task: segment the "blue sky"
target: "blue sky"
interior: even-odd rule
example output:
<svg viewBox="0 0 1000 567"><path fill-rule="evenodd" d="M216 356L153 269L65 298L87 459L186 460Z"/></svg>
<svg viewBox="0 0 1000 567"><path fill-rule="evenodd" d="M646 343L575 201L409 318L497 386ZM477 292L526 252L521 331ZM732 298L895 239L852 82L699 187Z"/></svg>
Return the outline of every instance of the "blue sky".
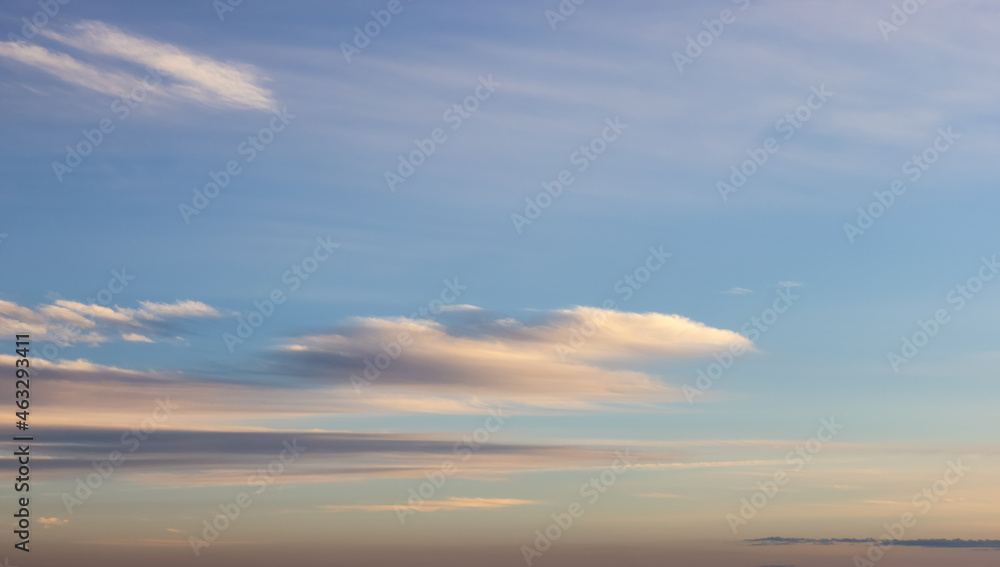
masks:
<svg viewBox="0 0 1000 567"><path fill-rule="evenodd" d="M312 526L340 526L344 544L384 538L405 546L425 539L448 550L450 529L520 560L519 546L568 503L579 481L610 463L616 450L634 449L651 468L630 472L565 541L662 545L652 525L675 526L669 544L709 550L755 537L868 538L907 507L910 494L936 481L949 460L964 457L974 469L906 538L990 538L996 419L995 244L996 60L995 7L975 2L759 2L580 4L539 3L402 3L245 2L220 14L213 2L69 2L44 19L36 2L9 2L0 12L4 141L0 252L8 266L0 293L0 329L10 335L30 328L39 349L51 343L47 371L61 388L39 404L63 437L44 449L55 458L79 434L89 449L61 460L44 516L61 553L89 537L85 517L134 520L123 537L139 543L135 557L194 561L188 538L254 467L278 454L263 438L219 455L181 451L164 437L198 432L226 446L229 434L348 435L361 446L382 434L394 448L325 449L276 482L280 490L225 536L233 545L207 549L223 565L290 512L303 546L322 544ZM145 418L158 397L170 395L184 407L101 490L106 502L69 513L59 499L113 436ZM458 439L482 426L490 408L503 408L511 419L433 500L451 503L401 524L391 510L449 450L420 444ZM737 535L724 517L831 415L845 425L832 442ZM351 380L403 332L416 342L358 394ZM747 349L691 404L682 393L733 344ZM225 339L272 292L284 299L242 343ZM892 365L893 356L941 311L947 319L911 359ZM559 351L588 320L598 330L564 358ZM213 199L195 196L229 167L229 180ZM402 182L386 183L401 161L420 162ZM736 192L719 190L741 166L749 176ZM76 165L65 147L97 146ZM746 324L772 315L775 321L750 337ZM948 551L971 566L982 551ZM178 460L154 475L160 451ZM93 560L121 543L103 537ZM367 26L380 32L366 44L355 36ZM863 546L837 544L847 560ZM65 338L70 324L82 325L85 335ZM826 560L796 544L815 566ZM544 191L563 175L557 197ZM108 283L125 270L128 286ZM411 315L434 307L430 320Z"/></svg>

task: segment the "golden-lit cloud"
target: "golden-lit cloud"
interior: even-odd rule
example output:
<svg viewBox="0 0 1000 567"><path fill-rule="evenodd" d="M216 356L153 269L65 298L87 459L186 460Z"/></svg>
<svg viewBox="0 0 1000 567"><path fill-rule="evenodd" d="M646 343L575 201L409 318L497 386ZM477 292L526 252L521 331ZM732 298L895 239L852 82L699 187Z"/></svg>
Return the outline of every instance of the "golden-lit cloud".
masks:
<svg viewBox="0 0 1000 567"><path fill-rule="evenodd" d="M296 337L277 348L274 355L288 371L326 384L355 385L360 381L373 386L367 390L419 398L431 393L438 396L479 396L487 399L549 407L591 407L595 404L675 401L680 399L677 390L650 373L625 367L629 364L704 356L736 344L752 350L752 342L735 332L712 328L681 316L655 313L628 313L585 307L547 313L545 321L532 325L508 318L488 318L479 310L464 319L457 317L447 323L403 318L354 318L330 333Z"/></svg>
<svg viewBox="0 0 1000 567"><path fill-rule="evenodd" d="M470 498L452 497L445 500L424 500L416 509L420 511L448 511L472 509L494 509L515 506L538 504L534 501L518 499L484 498ZM334 512L357 511L379 512L384 511L396 511L399 506L395 504L348 504L346 505L330 505L320 506L321 509Z"/></svg>

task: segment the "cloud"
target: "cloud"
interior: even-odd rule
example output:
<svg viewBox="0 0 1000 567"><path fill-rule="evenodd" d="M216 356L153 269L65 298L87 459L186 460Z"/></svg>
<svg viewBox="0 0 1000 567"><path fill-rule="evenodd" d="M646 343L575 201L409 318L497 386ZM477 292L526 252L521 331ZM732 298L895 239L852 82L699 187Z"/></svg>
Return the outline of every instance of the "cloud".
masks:
<svg viewBox="0 0 1000 567"><path fill-rule="evenodd" d="M750 294L754 291L749 289L738 287L733 287L728 290L722 292L723 294L740 295Z"/></svg>
<svg viewBox="0 0 1000 567"><path fill-rule="evenodd" d="M466 509L490 509L503 508L512 506L537 504L537 502L529 500L492 498L470 498L452 497L446 500L426 500L417 506L418 511L450 511ZM352 504L350 505L331 505L321 506L321 509L337 512L346 511L396 511L400 505L394 504Z"/></svg>
<svg viewBox="0 0 1000 567"><path fill-rule="evenodd" d="M378 384L378 391L437 396L476 396L555 408L570 403L652 403L679 399L677 389L664 384L654 375L626 368L630 364L704 356L737 342L750 350L753 343L733 331L714 329L681 316L655 313L628 313L585 307L544 313L542 321L531 324L490 315L482 310L468 312L469 317L434 322L404 318L354 318L329 333L296 337L273 352L274 368L319 383L344 386L365 379Z"/></svg>
<svg viewBox="0 0 1000 567"><path fill-rule="evenodd" d="M37 450L52 474L61 478L70 478L92 469L92 462L106 459L110 450L137 446L142 449L129 454L128 467L119 472L133 481L147 484L179 486L228 486L245 484L247 471L276 456L289 445L299 447L307 457L281 475L281 482L320 483L378 479L425 479L427 471L439 467L446 459L460 464L455 477L491 481L507 480L514 475L543 471L604 470L615 457L616 448L606 444L586 443L567 445L544 443L485 443L476 450L474 459L463 460L465 446L456 444L454 435L433 433L316 431L260 429L222 430L216 428L178 429L173 427L183 418L184 404L175 404L181 407L166 421L142 436L127 434L137 430L135 423L123 429L70 426L51 427ZM463 498L450 500L443 508L499 507L515 503ZM671 459L670 454L646 452L642 459Z"/></svg>
<svg viewBox="0 0 1000 567"><path fill-rule="evenodd" d="M12 302L0 300L0 315L12 318L27 323L38 323L42 321L41 317L30 309L20 306Z"/></svg>
<svg viewBox="0 0 1000 567"><path fill-rule="evenodd" d="M91 328L97 325L95 322L81 315L75 311L62 306L54 305L46 305L39 308L40 313L54 320L63 321L77 326L83 328Z"/></svg>
<svg viewBox="0 0 1000 567"><path fill-rule="evenodd" d="M73 25L66 34L47 28L40 32L45 37L88 54L102 56L94 59L101 64L83 62L66 53L58 53L37 45L0 42L0 56L41 70L69 83L114 96L126 96L146 78L152 77L160 84L154 90L176 100L194 101L208 106L241 109L273 110L278 106L270 91L261 86L264 79L258 70L251 65L217 61L207 56L197 54L172 44L132 35L110 25L96 21L83 21ZM143 76L133 75L128 64L136 64L148 67Z"/></svg>
<svg viewBox="0 0 1000 567"><path fill-rule="evenodd" d="M178 301L172 304L143 301L139 302L142 307L144 312L154 317L176 318L183 317L218 317L222 315L220 312L204 303L190 300Z"/></svg>
<svg viewBox="0 0 1000 567"><path fill-rule="evenodd" d="M746 461L729 461L695 462L647 463L632 465L632 468L639 470L661 470L684 469L709 468L746 467L771 466L786 464L783 460L748 460Z"/></svg>
<svg viewBox="0 0 1000 567"><path fill-rule="evenodd" d="M50 341L60 345L85 344L93 346L112 340L112 336L120 336L124 341L155 342L149 335L173 339L174 322L194 318L216 318L224 315L216 309L203 303L189 300L179 300L173 303L140 302L141 308L127 308L66 300L56 300L54 304L39 305L34 310L12 302L0 300L0 333L20 333L27 332L38 339Z"/></svg>
<svg viewBox="0 0 1000 567"><path fill-rule="evenodd" d="M62 519L54 517L47 518L45 517L40 517L38 521L44 525L59 525L68 523L68 519Z"/></svg>
<svg viewBox="0 0 1000 567"><path fill-rule="evenodd" d="M641 495L642 497L651 498L674 499L682 499L686 497L680 495L669 493L646 493Z"/></svg>
<svg viewBox="0 0 1000 567"><path fill-rule="evenodd" d="M623 359L647 356L661 358L695 358L709 355L736 343L752 350L753 345L749 340L733 331L712 328L679 315L654 313L632 313L589 307L576 307L572 309L556 311L548 324L529 327L517 327L514 336L519 336L554 347L567 345L576 348L571 356L589 360ZM579 348L574 347L573 338L579 333L586 333L586 325L596 325L596 332Z"/></svg>
<svg viewBox="0 0 1000 567"><path fill-rule="evenodd" d="M976 540L950 539L914 539L912 540L883 540L882 544L887 544L914 547L939 548L961 548L1000 549L1000 540L988 540L984 539ZM852 544L865 543L877 543L876 539L870 538L866 539L848 538L801 538L770 537L766 538L750 539L744 541L753 545L784 545L807 544L830 545L842 543Z"/></svg>
<svg viewBox="0 0 1000 567"><path fill-rule="evenodd" d="M182 408L170 421L171 427L198 427L217 428L267 420L314 415L411 413L415 412L460 415L484 415L490 410L480 399L444 398L433 394L411 395L373 391L358 397L351 391L312 382L304 384L289 376L265 382L256 375L239 370L212 376L159 369L132 369L94 363L84 359L50 361L39 357L31 363L44 372L48 383L52 385L45 403L54 413L47 422L52 425L69 425L85 423L91 426L128 429L150 416L158 399L168 399ZM14 366L16 356L0 354L0 365Z"/></svg>
<svg viewBox="0 0 1000 567"><path fill-rule="evenodd" d="M79 61L64 53L56 53L35 45L20 45L14 42L0 42L0 57L14 60L50 74L66 82L99 92L116 96L124 96L139 82L138 78L126 73L107 69L103 70Z"/></svg>
<svg viewBox="0 0 1000 567"><path fill-rule="evenodd" d="M777 285L780 287L788 288L795 287L799 287L804 285L803 283L794 281L779 281Z"/></svg>
<svg viewBox="0 0 1000 567"><path fill-rule="evenodd" d="M134 333L126 333L122 335L122 339L126 341L135 342L140 342L153 343L154 341L143 335L138 334Z"/></svg>
<svg viewBox="0 0 1000 567"><path fill-rule="evenodd" d="M57 300L55 304L59 307L81 315L110 322L123 323L131 323L134 319L134 311L130 309L121 309L116 306L111 308L95 304L85 304L80 302L64 300Z"/></svg>
<svg viewBox="0 0 1000 567"><path fill-rule="evenodd" d="M483 415L491 408L529 414L652 408L684 398L667 376L628 367L633 364L655 364L686 357L707 355L736 340L752 349L750 341L731 331L714 329L680 316L654 313L624 313L581 307L565 310L533 313L530 323L503 317L473 307L441 314L441 322L396 318L355 318L325 333L295 337L267 352L264 358L211 369L209 376L168 370L116 368L79 359L42 361L49 382L57 385L47 404L61 410L54 424L88 423L94 426L123 427L148 417L151 390L183 406L186 427L230 427L234 424L309 415L426 413L452 415ZM27 324L35 326L39 340L97 344L115 339L132 342L173 341L182 320L223 316L220 311L200 302L183 300L170 303L141 302L134 308L61 300L31 310L11 302L0 302L0 331L23 332ZM72 333L67 319L82 318L91 328ZM363 392L356 391L351 376L373 380ZM594 328L582 345L572 341L587 324ZM579 347L568 355L561 350L572 343Z"/></svg>

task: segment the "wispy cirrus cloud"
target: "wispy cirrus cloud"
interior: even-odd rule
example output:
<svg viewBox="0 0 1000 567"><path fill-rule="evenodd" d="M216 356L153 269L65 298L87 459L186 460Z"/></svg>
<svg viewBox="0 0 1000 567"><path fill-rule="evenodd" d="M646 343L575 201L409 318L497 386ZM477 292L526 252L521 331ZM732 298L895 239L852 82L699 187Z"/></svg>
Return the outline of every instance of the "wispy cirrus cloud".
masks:
<svg viewBox="0 0 1000 567"><path fill-rule="evenodd" d="M68 83L113 96L125 96L131 88L139 83L139 79L127 73L111 69L100 69L93 65L79 61L68 54L55 52L40 46L27 44L22 45L12 42L0 42L0 57L17 61L50 74Z"/></svg>
<svg viewBox="0 0 1000 567"><path fill-rule="evenodd" d="M898 539L882 543L887 544L912 547L939 548L967 548L990 549L1000 549L1000 540L990 539L967 540L963 539L922 539L902 540ZM841 544L874 543L878 540L871 538L864 539L852 538L800 538L778 537L763 538L743 540L752 545L786 545L807 544L828 545Z"/></svg>
<svg viewBox="0 0 1000 567"><path fill-rule="evenodd" d="M519 499L451 497L445 500L425 500L420 505L420 511L450 511L466 509L487 509L504 508L514 506L538 504L534 501ZM347 511L367 511L371 512L386 511L394 511L398 509L399 504L348 504L344 505L326 505L319 507L324 510L336 512Z"/></svg>
<svg viewBox="0 0 1000 567"><path fill-rule="evenodd" d="M89 61L81 61L72 55L37 45L0 42L0 58L16 61L50 74L68 83L113 96L127 96L133 88L140 84L144 76L134 74L132 67L142 65L159 75L156 91L170 99L200 103L208 106L241 109L274 110L277 106L273 93L262 85L266 80L260 70L249 64L220 61L173 44L130 34L116 27L97 21L82 21L61 31L45 28L40 34L48 39L91 56Z"/></svg>
<svg viewBox="0 0 1000 567"><path fill-rule="evenodd" d="M677 494L669 493L646 493L641 495L642 497L649 498L672 499L682 499L686 497Z"/></svg>

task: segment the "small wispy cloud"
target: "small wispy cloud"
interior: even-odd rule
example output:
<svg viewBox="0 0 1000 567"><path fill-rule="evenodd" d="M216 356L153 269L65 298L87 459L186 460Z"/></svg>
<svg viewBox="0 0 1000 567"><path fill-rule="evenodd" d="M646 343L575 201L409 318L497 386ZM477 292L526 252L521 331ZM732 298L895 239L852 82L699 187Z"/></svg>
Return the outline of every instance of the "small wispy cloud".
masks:
<svg viewBox="0 0 1000 567"><path fill-rule="evenodd" d="M126 341L133 342L140 342L153 343L153 340L143 335L134 333L126 333L122 335L122 339Z"/></svg>
<svg viewBox="0 0 1000 567"><path fill-rule="evenodd" d="M738 287L733 287L728 290L722 292L723 294L736 295L744 295L753 293L754 291L746 288Z"/></svg>
<svg viewBox="0 0 1000 567"><path fill-rule="evenodd" d="M481 498L467 498L453 497L446 500L428 500L421 503L417 509L421 511L449 511L467 509L494 509L522 505L538 504L534 501L517 499ZM333 505L321 506L321 509L335 512L352 511L395 511L399 505L393 504L354 504L352 505Z"/></svg>
<svg viewBox="0 0 1000 567"><path fill-rule="evenodd" d="M156 92L173 99L197 102L208 106L241 109L274 110L278 106L271 91L261 86L265 79L259 69L247 64L219 61L172 44L129 34L113 26L97 21L82 21L68 28L65 33L46 28L40 32L45 38L88 54L100 56L87 63L70 55L37 45L0 42L0 57L36 68L68 83L113 96L126 96L152 73L156 73ZM148 69L146 77L133 74L133 63L144 66Z"/></svg>
<svg viewBox="0 0 1000 567"><path fill-rule="evenodd" d="M109 69L103 69L81 62L66 54L53 52L36 45L19 45L14 42L0 42L0 57L10 59L46 72L66 82L99 92L116 96L125 96L134 85L138 84L138 79L129 74Z"/></svg>
<svg viewBox="0 0 1000 567"><path fill-rule="evenodd" d="M637 470L661 470L684 469L710 468L746 467L769 466L781 465L785 461L775 460L744 460L742 461L724 461L690 462L650 463L643 463L630 465Z"/></svg>
<svg viewBox="0 0 1000 567"><path fill-rule="evenodd" d="M777 285L780 287L788 288L795 287L799 287L804 285L803 283L795 281L779 281Z"/></svg>
<svg viewBox="0 0 1000 567"><path fill-rule="evenodd" d="M984 539L976 540L954 539L914 539L910 540L882 540L883 544L887 544L912 547L939 548L963 548L1000 549L1000 540L990 540ZM860 539L856 538L803 538L770 537L766 538L750 539L744 541L753 545L785 545L808 544L828 545L841 544L877 543L877 539L871 538Z"/></svg>
<svg viewBox="0 0 1000 567"><path fill-rule="evenodd" d="M650 498L673 499L681 499L685 497L676 494L668 493L646 493L640 495L643 497Z"/></svg>
<svg viewBox="0 0 1000 567"><path fill-rule="evenodd" d="M146 301L139 302L147 316L167 318L192 317L218 317L222 314L214 308L204 303L191 300L179 300L173 303L161 303Z"/></svg>

